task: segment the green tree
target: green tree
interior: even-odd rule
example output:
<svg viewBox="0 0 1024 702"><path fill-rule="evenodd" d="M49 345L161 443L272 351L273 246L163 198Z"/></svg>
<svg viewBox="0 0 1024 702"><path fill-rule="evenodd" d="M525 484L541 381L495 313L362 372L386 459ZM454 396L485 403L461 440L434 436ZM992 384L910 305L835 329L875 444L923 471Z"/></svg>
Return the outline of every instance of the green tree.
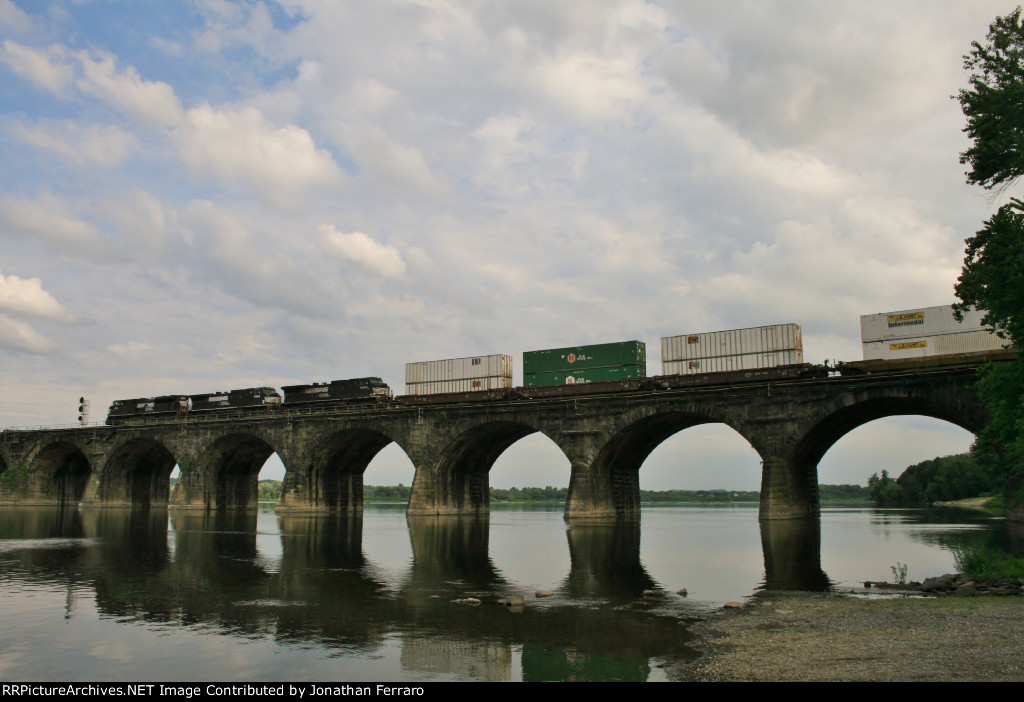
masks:
<svg viewBox="0 0 1024 702"><path fill-rule="evenodd" d="M890 478L887 470L882 470L880 478L876 472L868 479L868 486L871 491L871 498L883 507L900 506L902 498L902 488L895 479Z"/></svg>
<svg viewBox="0 0 1024 702"><path fill-rule="evenodd" d="M999 17L990 25L986 43L973 42L971 52L964 56L964 68L970 72L969 87L961 90L957 96L968 122L964 131L973 142L972 146L960 154L960 162L971 167L966 174L968 183L981 185L987 189L1002 190L1024 174L1024 26L1021 22L1021 10L1019 6L1006 17Z"/></svg>
<svg viewBox="0 0 1024 702"><path fill-rule="evenodd" d="M1005 17L999 17L990 25L986 43L973 42L971 52L964 56L964 67L971 72L968 89L961 90L958 97L968 123L964 130L974 144L959 156L961 163L971 166L966 182L1001 191L1024 175L1024 28L1019 7ZM967 240L964 267L955 289L960 301L959 310L971 305L987 311L984 321L1019 350L1024 348L1024 202L1013 197L972 237ZM979 435L972 451L985 466L1005 476L1006 502L1013 517L1024 500L1024 356L1014 362L986 368L977 389L992 413L991 421Z"/></svg>
<svg viewBox="0 0 1024 702"><path fill-rule="evenodd" d="M964 267L955 287L955 293L962 303L956 306L962 310L971 305L987 311L983 321L994 329L999 336L1009 339L1017 348L1024 348L1024 318L1021 313L1024 308L1024 201L1014 198L1004 205L986 222L984 228L966 240Z"/></svg>

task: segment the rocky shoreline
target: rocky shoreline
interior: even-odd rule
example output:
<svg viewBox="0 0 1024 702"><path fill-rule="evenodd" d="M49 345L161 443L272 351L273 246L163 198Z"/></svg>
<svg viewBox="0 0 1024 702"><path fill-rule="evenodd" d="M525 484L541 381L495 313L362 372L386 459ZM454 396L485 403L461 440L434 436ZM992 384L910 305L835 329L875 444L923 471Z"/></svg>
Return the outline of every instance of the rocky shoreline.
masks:
<svg viewBox="0 0 1024 702"><path fill-rule="evenodd" d="M693 627L702 656L692 663L669 666L666 672L671 679L687 681L1024 681L1024 597L1018 595L958 596L924 596L889 588L889 596L837 593L764 592L748 599L743 608L726 609L707 616ZM880 590L877 583L864 593Z"/></svg>
<svg viewBox="0 0 1024 702"><path fill-rule="evenodd" d="M1024 578L1005 577L993 582L978 581L965 573L947 574L926 579L922 582L896 583L865 581L863 586L883 592L918 593L932 595L953 595L963 597L970 597L980 595L1005 596L1010 595L1020 595L1024 589Z"/></svg>

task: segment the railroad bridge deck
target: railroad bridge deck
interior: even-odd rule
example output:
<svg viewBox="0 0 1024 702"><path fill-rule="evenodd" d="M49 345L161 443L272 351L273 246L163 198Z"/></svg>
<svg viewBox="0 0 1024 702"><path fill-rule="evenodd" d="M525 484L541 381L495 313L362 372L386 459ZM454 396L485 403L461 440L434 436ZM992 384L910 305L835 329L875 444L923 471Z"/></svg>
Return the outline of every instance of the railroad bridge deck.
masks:
<svg viewBox="0 0 1024 702"><path fill-rule="evenodd" d="M818 514L817 462L838 439L856 427L881 417L916 414L943 419L975 433L984 426L988 412L973 390L978 364L940 368L928 367L865 375L783 380L710 387L645 390L568 397L410 406L398 403L318 412L286 409L219 418L189 417L119 426L25 431L7 430L0 434L0 503L100 505L215 510L250 508L256 504L256 477L267 458L276 453L287 470L278 512L356 512L362 509L363 472L376 454L394 441L416 466L409 515L485 514L489 509L488 472L500 454L520 438L540 431L561 449L572 465L566 519L633 520L640 518L639 468L651 451L672 434L697 424L725 423L746 439L762 459L761 520L801 518ZM178 483L170 500L170 476L175 464L181 469Z"/></svg>

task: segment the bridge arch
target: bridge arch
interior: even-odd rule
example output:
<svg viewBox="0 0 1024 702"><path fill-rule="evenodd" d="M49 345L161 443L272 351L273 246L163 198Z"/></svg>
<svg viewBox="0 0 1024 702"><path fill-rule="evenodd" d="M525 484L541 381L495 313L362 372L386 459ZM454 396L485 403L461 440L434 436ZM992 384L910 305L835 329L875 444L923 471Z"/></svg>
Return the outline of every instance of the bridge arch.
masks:
<svg viewBox="0 0 1024 702"><path fill-rule="evenodd" d="M41 502L65 505L78 504L85 494L92 471L92 466L88 458L79 446L69 441L56 441L41 448L32 461L29 467L29 488Z"/></svg>
<svg viewBox="0 0 1024 702"><path fill-rule="evenodd" d="M109 505L122 505L136 507L166 506L170 498L170 477L177 460L166 445L153 438L139 437L129 440L114 448L104 465L98 490L98 502Z"/></svg>
<svg viewBox="0 0 1024 702"><path fill-rule="evenodd" d="M951 393L948 389L933 390L919 386L911 388L893 386L835 398L810 417L782 450L761 452L764 459L760 511L761 519L783 519L815 516L819 513L818 462L838 440L856 428L875 420L887 417L917 415L943 420L976 434L983 428L987 419L987 411L977 396Z"/></svg>
<svg viewBox="0 0 1024 702"><path fill-rule="evenodd" d="M395 443L404 450L400 443L381 428L359 426L328 430L316 438L297 470L288 470L277 511L330 511L362 512L363 507L363 481L366 468L377 454L391 443Z"/></svg>
<svg viewBox="0 0 1024 702"><path fill-rule="evenodd" d="M489 494L488 473L498 457L517 440L541 430L529 423L505 419L484 420L457 428L447 439L430 465L417 465L408 511L409 515L456 514L483 515L489 513Z"/></svg>
<svg viewBox="0 0 1024 702"><path fill-rule="evenodd" d="M816 469L818 462L839 439L858 427L878 419L894 416L919 415L943 420L976 434L984 427L984 418L968 412L958 411L953 408L932 402L920 397L875 397L866 399L833 410L806 431L794 448L792 456L795 463L812 465Z"/></svg>
<svg viewBox="0 0 1024 702"><path fill-rule="evenodd" d="M239 432L220 436L205 446L194 461L180 460L178 464L181 471L172 501L172 507L214 509L247 509L256 507L258 499L257 477L260 470L270 456L276 452L269 439L254 432Z"/></svg>
<svg viewBox="0 0 1024 702"><path fill-rule="evenodd" d="M638 520L640 516L639 469L657 446L676 433L695 426L712 423L724 423L752 443L741 428L705 408L697 407L674 408L659 411L655 406L636 409L618 418L608 440L600 448L589 466L574 465L566 509L566 517L588 516L613 517L620 520Z"/></svg>

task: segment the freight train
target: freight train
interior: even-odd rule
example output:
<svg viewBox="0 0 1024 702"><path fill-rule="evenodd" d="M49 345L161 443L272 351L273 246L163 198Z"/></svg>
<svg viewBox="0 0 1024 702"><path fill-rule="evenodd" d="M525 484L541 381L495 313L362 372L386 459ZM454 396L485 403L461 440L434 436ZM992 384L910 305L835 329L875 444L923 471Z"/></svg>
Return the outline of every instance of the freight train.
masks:
<svg viewBox="0 0 1024 702"><path fill-rule="evenodd" d="M524 352L523 357L524 387L512 387L512 356L500 354L406 364L406 394L396 397L379 376L282 387L285 397L269 386L190 396L180 395L114 401L107 418L108 425L151 419L163 420L181 417L213 417L232 411L254 414L293 409L332 409L370 405L411 406L526 400L616 393L711 387L828 377L834 373L845 376L916 369L934 366L971 365L988 360L1012 359L1014 351L1000 349L980 325L981 313L973 312L962 323L955 320L949 307L862 316L862 336L866 360L828 366L803 363L801 329L795 323L661 338L662 376L647 377L645 343L632 341ZM894 351L929 356L925 358L876 358L868 348L882 338ZM967 353L942 353L953 338L959 351L965 337L969 339ZM905 329L909 323L918 324L912 331ZM903 340L912 334L923 339Z"/></svg>
<svg viewBox="0 0 1024 702"><path fill-rule="evenodd" d="M234 410L250 414L274 412L279 409L317 408L324 409L380 405L395 407L544 399L637 391L655 391L681 388L725 386L772 381L827 377L828 369L822 365L800 364L763 369L669 376L637 377L614 380L528 387L511 387L455 392L393 396L389 387L379 378L358 379L313 385L284 386L284 399L272 388L257 388L191 396L169 396L116 401L111 405L107 425L118 425L143 420L167 420L181 417L210 418ZM346 392L337 389L346 385L350 386ZM352 389L351 385L362 385L357 389ZM256 401L257 394L263 401Z"/></svg>

